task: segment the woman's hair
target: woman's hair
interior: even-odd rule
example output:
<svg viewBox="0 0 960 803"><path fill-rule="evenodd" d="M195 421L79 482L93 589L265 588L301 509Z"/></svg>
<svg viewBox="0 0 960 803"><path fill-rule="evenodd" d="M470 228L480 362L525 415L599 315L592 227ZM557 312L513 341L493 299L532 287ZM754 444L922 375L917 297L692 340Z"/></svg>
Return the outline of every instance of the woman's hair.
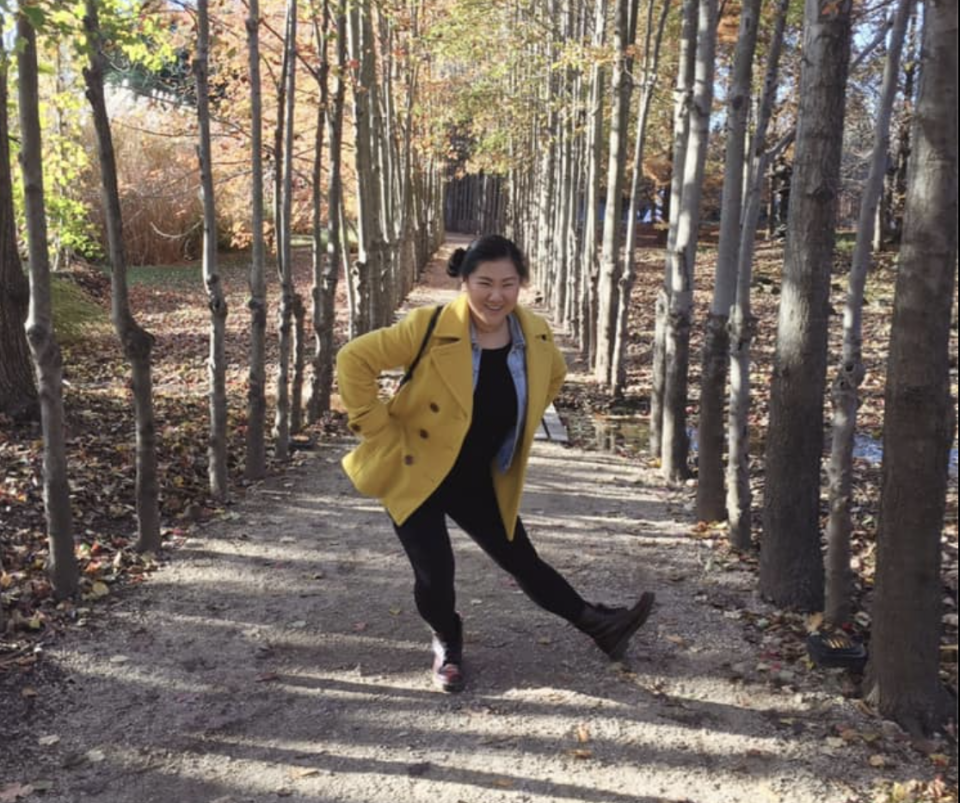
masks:
<svg viewBox="0 0 960 803"><path fill-rule="evenodd" d="M465 280L481 263L507 259L512 261L522 282L526 282L529 277L529 271L524 257L517 245L508 238L498 235L486 235L472 241L466 249L458 248L452 254L447 265L447 275Z"/></svg>

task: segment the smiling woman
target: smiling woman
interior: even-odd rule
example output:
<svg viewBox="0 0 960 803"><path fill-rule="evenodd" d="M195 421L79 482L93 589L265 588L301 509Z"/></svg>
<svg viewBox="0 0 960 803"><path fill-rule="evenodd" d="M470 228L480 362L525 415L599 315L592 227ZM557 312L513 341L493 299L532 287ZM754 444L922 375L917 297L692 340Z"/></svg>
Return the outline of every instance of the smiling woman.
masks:
<svg viewBox="0 0 960 803"><path fill-rule="evenodd" d="M541 607L563 618L587 634L612 658L621 658L633 633L647 620L654 601L653 593L645 592L631 609L587 604L568 582L537 554L518 515L528 458L539 421L561 386L567 369L546 321L518 305L519 292L529 275L523 255L511 240L490 234L453 253L447 274L460 279L463 292L457 300L441 309L420 308L396 325L358 337L339 352L337 364L341 398L349 414L349 426L363 441L342 463L358 490L382 500L414 571L414 597L419 613L433 630L433 681L444 692L463 689L463 624L456 610L454 559L446 522L448 515ZM386 404L378 398L377 378L383 369L414 365L402 389Z"/></svg>

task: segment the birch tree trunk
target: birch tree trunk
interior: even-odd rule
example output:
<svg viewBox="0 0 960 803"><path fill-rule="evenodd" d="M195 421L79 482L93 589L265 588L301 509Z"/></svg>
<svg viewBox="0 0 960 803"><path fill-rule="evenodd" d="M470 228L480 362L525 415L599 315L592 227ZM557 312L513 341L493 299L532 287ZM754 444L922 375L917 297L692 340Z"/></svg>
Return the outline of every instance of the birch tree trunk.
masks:
<svg viewBox="0 0 960 803"><path fill-rule="evenodd" d="M629 302L637 276L635 266L636 230L645 145L647 123L658 72L660 50L671 0L664 0L654 40L653 23L654 0L648 0L644 55L642 92L637 119L633 169L629 196L630 200L624 252L624 267L618 290L618 304L616 316L616 333L613 357L613 394L618 397L623 393L626 382L626 345L628 337Z"/></svg>
<svg viewBox="0 0 960 803"><path fill-rule="evenodd" d="M955 703L942 687L939 678L941 615L941 540L944 521L949 451L956 425L956 400L950 396L949 342L957 260L958 169L957 4L948 0L933 0L925 5L922 57L901 249L896 287L885 400L881 505L879 523L874 624L866 683L867 699L877 705L883 717L895 719L911 732L934 732L956 715Z"/></svg>
<svg viewBox="0 0 960 803"><path fill-rule="evenodd" d="M693 282L700 217L700 204L709 133L709 124L713 95L713 81L716 40L717 0L699 0L697 46L693 96L690 112L690 126L683 171L683 184L670 282L668 313L665 320L664 348L665 366L664 377L661 463L663 476L670 481L680 481L688 475L687 460L689 445L686 414L688 391L688 373L693 301Z"/></svg>
<svg viewBox="0 0 960 803"><path fill-rule="evenodd" d="M246 22L251 106L251 208L252 252L248 281L249 293L248 308L250 312L250 352L248 374L245 476L249 481L263 478L266 470L266 364L265 347L267 319L265 268L263 161L262 154L262 100L259 47L259 27L260 23L259 0L249 0L248 18Z"/></svg>
<svg viewBox="0 0 960 803"><path fill-rule="evenodd" d="M103 86L105 57L96 1L86 0L84 24L89 63L83 72L92 113L99 157L103 201L111 271L111 315L115 329L131 368L131 384L134 406L136 434L136 506L138 522L137 550L143 552L157 552L161 547L159 493L156 447L156 428L152 395L151 357L154 338L137 323L130 308L127 284L127 264L124 242L116 160Z"/></svg>
<svg viewBox="0 0 960 803"><path fill-rule="evenodd" d="M852 573L850 567L851 501L853 478L852 457L860 386L865 374L862 358L862 311L866 276L870 266L877 212L882 193L890 141L890 122L897 89L901 55L907 27L914 0L899 0L890 34L875 124L873 151L868 174L862 193L856 240L848 281L848 291L844 309L842 358L832 385L833 418L829 478L830 511L827 530L826 590L825 619L835 625L845 624L851 614Z"/></svg>
<svg viewBox="0 0 960 803"><path fill-rule="evenodd" d="M851 3L847 0L806 0L804 23L804 58L800 83L800 100L776 350L770 401L770 417L765 462L764 529L760 562L760 593L780 606L815 611L823 610L824 572L819 523L820 460L823 447L823 400L826 366L829 282L832 265L847 74L850 59Z"/></svg>
<svg viewBox="0 0 960 803"><path fill-rule="evenodd" d="M210 438L208 448L208 474L211 497L219 501L225 501L228 495L227 448L227 418L225 332L228 309L217 265L217 231L212 169L208 76L209 30L208 0L197 0L198 44L193 66L196 81L198 121L200 134L199 156L203 207L203 274L210 313L210 347L208 361L210 388Z"/></svg>
<svg viewBox="0 0 960 803"><path fill-rule="evenodd" d="M287 460L289 456L291 429L290 363L292 358L294 313L296 302L292 276L291 221L293 181L293 137L296 79L297 0L288 0L286 15L284 69L284 132L280 195L279 238L277 245L281 296L278 317L278 341L279 351L274 432L276 460Z"/></svg>
<svg viewBox="0 0 960 803"><path fill-rule="evenodd" d="M779 0L768 50L762 94L758 106L756 129L753 137L754 149L747 173L748 186L740 230L737 272L737 291L729 320L730 401L728 411L727 516L730 529L730 540L735 548L746 550L752 546L751 507L752 503L749 470L750 350L755 330L755 320L751 314L750 293L754 250L762 201L762 188L769 165L778 153L792 141L794 137L784 138L775 149L766 149L767 131L777 93L780 57L790 0Z"/></svg>
<svg viewBox="0 0 960 803"><path fill-rule="evenodd" d="M17 19L18 94L21 141L20 159L24 188L24 199L29 259L30 303L26 325L26 335L33 359L39 393L43 442L43 488L45 515L49 545L48 572L55 595L61 599L73 596L77 592L79 579L75 550L67 471L62 390L62 357L54 332L51 308L50 270L43 182L41 130L40 125L36 33L22 10Z"/></svg>
<svg viewBox="0 0 960 803"><path fill-rule="evenodd" d="M617 0L615 7L614 49L615 57L612 78L612 102L607 171L607 190L597 295L598 307L596 338L596 357L594 371L597 382L610 389L614 379L613 355L616 332L616 316L618 305L618 285L622 271L620 256L620 232L622 212L622 192L627 140L627 121L632 87L629 74L632 61L627 52L635 43L638 0Z"/></svg>
<svg viewBox="0 0 960 803"><path fill-rule="evenodd" d="M697 30L697 0L682 0L681 25L677 74L674 95L672 170L669 199L669 226L666 253L664 283L657 296L651 386L649 449L653 457L662 457L663 414L666 361L665 351L666 321L669 304L670 278L674 271L673 266L683 187L683 173L688 137L691 100L694 78Z"/></svg>
<svg viewBox="0 0 960 803"><path fill-rule="evenodd" d="M339 195L335 197L333 188L335 180L339 194L340 170L340 141L342 126L345 47L342 12L338 3L336 36L337 62L334 96L331 104L329 81L330 0L324 0L319 24L314 20L320 63L317 73L321 99L315 153L313 179L313 271L314 281L312 290L314 341L313 372L307 419L314 424L322 414L329 412L332 383L333 333L335 321L335 297L340 259L340 242L338 222ZM322 197L322 172L323 138L319 131L321 125L325 126L330 154L327 213L327 244L323 244L321 215Z"/></svg>
<svg viewBox="0 0 960 803"><path fill-rule="evenodd" d="M351 269L356 304L357 322L354 328L357 333L365 332L375 325L373 313L375 308L373 280L379 281L378 265L373 263L373 226L376 221L376 208L373 197L371 138L370 133L370 100L363 81L369 77L364 69L364 62L370 60L363 55L362 14L368 13L368 7L359 2L350 6L348 14L349 28L349 57L354 72L353 93L354 162L356 175L357 237L358 245L357 258Z"/></svg>
<svg viewBox="0 0 960 803"><path fill-rule="evenodd" d="M757 39L760 0L745 0L741 8L740 23L727 104L726 140L720 233L712 303L704 331L698 433L697 519L706 522L726 520L723 461L724 421L724 402L729 341L728 325L730 309L736 295L738 253L740 240L744 177L747 172L746 138L753 69L753 62Z"/></svg>
<svg viewBox="0 0 960 803"><path fill-rule="evenodd" d="M0 53L0 413L16 421L38 419L40 412L36 386L32 370L32 364L24 326L30 300L29 282L22 268L18 246L10 159L7 80L8 66L6 53ZM5 22L0 11L0 33L5 32Z"/></svg>

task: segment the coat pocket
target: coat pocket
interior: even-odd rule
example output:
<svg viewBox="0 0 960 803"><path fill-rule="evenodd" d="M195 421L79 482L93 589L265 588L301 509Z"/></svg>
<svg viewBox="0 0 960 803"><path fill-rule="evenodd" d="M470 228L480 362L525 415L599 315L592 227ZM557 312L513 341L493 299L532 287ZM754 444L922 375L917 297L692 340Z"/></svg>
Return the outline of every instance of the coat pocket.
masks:
<svg viewBox="0 0 960 803"><path fill-rule="evenodd" d="M361 494L377 498L383 498L400 478L404 451L402 429L394 421L372 437L365 440L344 458L343 465L354 485Z"/></svg>

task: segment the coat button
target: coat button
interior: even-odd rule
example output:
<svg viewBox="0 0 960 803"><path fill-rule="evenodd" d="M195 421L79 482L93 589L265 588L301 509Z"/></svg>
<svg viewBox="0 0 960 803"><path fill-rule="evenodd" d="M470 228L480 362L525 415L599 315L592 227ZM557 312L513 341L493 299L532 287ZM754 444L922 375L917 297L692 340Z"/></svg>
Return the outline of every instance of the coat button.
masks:
<svg viewBox="0 0 960 803"><path fill-rule="evenodd" d="M414 464L414 456L409 454L404 456L403 461L405 465L409 466Z"/></svg>
<svg viewBox="0 0 960 803"><path fill-rule="evenodd" d="M438 405L434 402L431 402L429 406L431 411L435 413L438 413L440 409Z"/></svg>
<svg viewBox="0 0 960 803"><path fill-rule="evenodd" d="M419 432L419 436L423 439L427 439L429 436L428 430L422 429Z"/></svg>

